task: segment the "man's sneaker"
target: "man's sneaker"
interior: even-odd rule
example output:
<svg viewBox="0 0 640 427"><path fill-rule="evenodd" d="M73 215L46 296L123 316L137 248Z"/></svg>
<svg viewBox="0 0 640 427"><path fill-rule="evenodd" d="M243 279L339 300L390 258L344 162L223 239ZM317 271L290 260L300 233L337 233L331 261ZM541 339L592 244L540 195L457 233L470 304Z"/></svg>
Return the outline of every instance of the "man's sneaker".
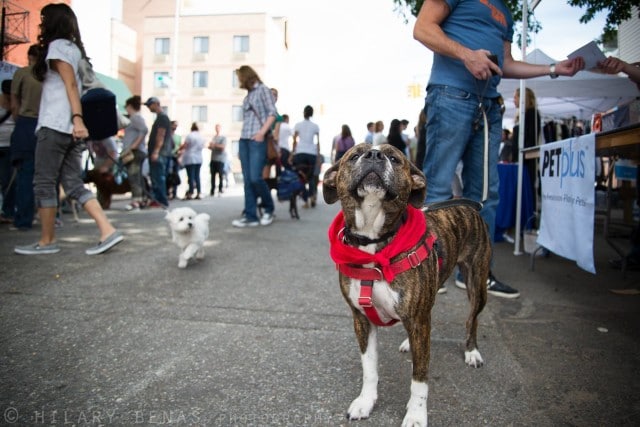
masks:
<svg viewBox="0 0 640 427"><path fill-rule="evenodd" d="M55 242L48 245L42 246L38 243L29 245L17 246L13 249L16 254L27 255L52 254L58 253L60 250L59 246Z"/></svg>
<svg viewBox="0 0 640 427"><path fill-rule="evenodd" d="M491 273L487 282L488 285L487 292L493 295L500 297L514 299L512 298L517 298L521 295L517 290L499 281Z"/></svg>
<svg viewBox="0 0 640 427"><path fill-rule="evenodd" d="M487 292L493 295L500 297L512 299L520 297L520 293L515 289L499 281L490 273L489 279L487 279ZM458 287L466 290L466 284L460 274L456 275L455 285Z"/></svg>
<svg viewBox="0 0 640 427"><path fill-rule="evenodd" d="M86 250L85 253L88 255L96 255L101 254L109 250L124 240L123 236L120 232L116 230L109 236L105 240L100 242L96 245Z"/></svg>
<svg viewBox="0 0 640 427"><path fill-rule="evenodd" d="M260 224L257 220L253 221L248 220L248 219L244 217L240 219L236 219L232 221L232 226L239 228L252 227L256 227Z"/></svg>
<svg viewBox="0 0 640 427"><path fill-rule="evenodd" d="M443 294L447 292L447 289L445 285L443 283L439 288L437 292L439 294Z"/></svg>
<svg viewBox="0 0 640 427"><path fill-rule="evenodd" d="M270 225L273 221L274 217L274 215L270 213L264 213L260 219L260 225L266 226Z"/></svg>

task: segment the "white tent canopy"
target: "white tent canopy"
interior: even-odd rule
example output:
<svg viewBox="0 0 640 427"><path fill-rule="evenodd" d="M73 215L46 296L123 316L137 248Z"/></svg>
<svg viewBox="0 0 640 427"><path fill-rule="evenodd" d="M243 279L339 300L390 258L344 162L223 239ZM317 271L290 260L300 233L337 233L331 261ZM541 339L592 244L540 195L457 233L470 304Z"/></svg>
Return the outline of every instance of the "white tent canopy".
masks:
<svg viewBox="0 0 640 427"><path fill-rule="evenodd" d="M589 120L593 113L607 111L616 106L632 100L640 94L635 84L625 77L601 74L587 71L581 71L571 78L562 76L556 79L545 76L526 80L526 86L532 89L536 96L539 111L543 117L549 117L561 119L575 116L580 119ZM502 94L508 107L504 118L514 118L516 109L511 101L516 90L519 86L519 79L502 79L497 90ZM526 62L538 64L548 64L560 62L551 58L538 48L526 55Z"/></svg>

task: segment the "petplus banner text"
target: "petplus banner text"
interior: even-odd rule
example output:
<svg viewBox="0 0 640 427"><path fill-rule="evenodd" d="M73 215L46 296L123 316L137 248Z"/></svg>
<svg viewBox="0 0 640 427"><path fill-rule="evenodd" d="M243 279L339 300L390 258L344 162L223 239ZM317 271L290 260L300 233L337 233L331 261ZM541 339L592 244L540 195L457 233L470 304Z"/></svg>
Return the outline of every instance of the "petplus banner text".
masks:
<svg viewBox="0 0 640 427"><path fill-rule="evenodd" d="M540 231L536 242L557 254L577 262L578 266L594 274L593 245L594 208L595 194L594 186L595 178L595 133L540 146L540 157L541 191L542 198Z"/></svg>

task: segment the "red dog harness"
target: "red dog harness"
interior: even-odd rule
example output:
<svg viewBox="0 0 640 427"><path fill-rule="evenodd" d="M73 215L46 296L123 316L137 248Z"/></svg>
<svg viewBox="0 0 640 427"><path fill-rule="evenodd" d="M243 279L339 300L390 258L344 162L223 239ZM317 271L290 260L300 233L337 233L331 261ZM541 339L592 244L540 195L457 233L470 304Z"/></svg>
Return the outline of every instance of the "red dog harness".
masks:
<svg viewBox="0 0 640 427"><path fill-rule="evenodd" d="M329 228L329 239L331 243L330 255L336 263L338 271L348 277L361 281L360 292L358 303L364 311L368 319L377 326L390 326L396 323L397 319L392 319L386 323L381 320L377 310L373 305L372 296L374 282L385 280L391 284L396 275L418 266L428 258L437 240L435 236L426 232L426 221L421 210L408 206L407 211L407 219L391 242L375 254L371 254L346 244L343 237L344 225L344 218L341 210L338 214ZM392 263L390 260L407 251L408 253ZM439 256L438 263L439 269L443 260ZM373 267L364 267L363 265L373 263ZM416 236L420 236L416 243Z"/></svg>

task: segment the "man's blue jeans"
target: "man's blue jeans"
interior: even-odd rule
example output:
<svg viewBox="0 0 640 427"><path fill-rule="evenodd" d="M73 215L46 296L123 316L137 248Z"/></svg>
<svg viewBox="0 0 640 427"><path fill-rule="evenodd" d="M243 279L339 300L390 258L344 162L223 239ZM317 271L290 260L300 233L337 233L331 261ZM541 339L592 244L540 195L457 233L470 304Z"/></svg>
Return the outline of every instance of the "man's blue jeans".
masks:
<svg viewBox="0 0 640 427"><path fill-rule="evenodd" d="M274 202L267 184L262 177L263 168L267 164L266 155L266 144L249 139L239 139L239 156L241 164L244 187L244 197L245 201L244 214L245 218L249 221L257 221L257 198L260 197L265 213L273 214L274 208Z"/></svg>
<svg viewBox="0 0 640 427"><path fill-rule="evenodd" d="M149 160L150 174L152 185L153 196L156 201L164 206L168 206L166 182L167 161L167 157L163 156L159 156L156 162Z"/></svg>
<svg viewBox="0 0 640 427"><path fill-rule="evenodd" d="M16 167L16 180L15 184L16 188L15 206L16 206L14 221L15 226L22 229L31 228L33 222L35 211L35 200L33 184L35 165L34 158L21 160Z"/></svg>
<svg viewBox="0 0 640 427"><path fill-rule="evenodd" d="M462 179L463 183L463 197L484 203L481 215L487 224L492 242L494 236L496 212L499 200L499 177L497 167L502 128L502 119L499 106L495 99L484 99L483 103L489 125L489 190L487 200L482 202L484 149L484 126L477 96L452 86L428 86L425 110L427 114L427 146L423 169L427 182L426 203L446 200L452 197L451 185L459 159L463 161Z"/></svg>

